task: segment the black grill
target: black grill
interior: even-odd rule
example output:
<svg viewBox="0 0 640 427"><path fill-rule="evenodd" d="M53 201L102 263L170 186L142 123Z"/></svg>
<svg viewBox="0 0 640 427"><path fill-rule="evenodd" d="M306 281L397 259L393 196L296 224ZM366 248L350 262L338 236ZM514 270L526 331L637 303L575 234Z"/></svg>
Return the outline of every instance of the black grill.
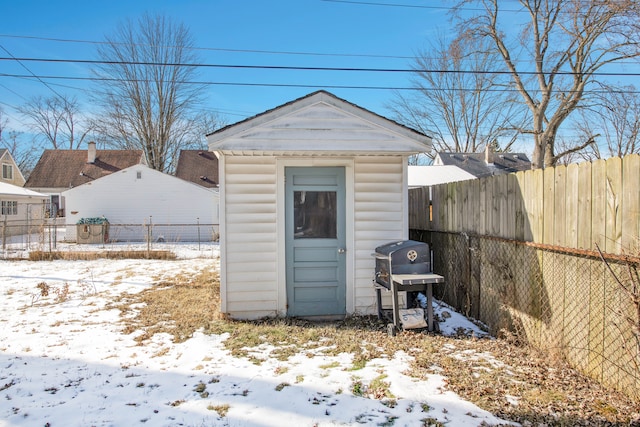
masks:
<svg viewBox="0 0 640 427"><path fill-rule="evenodd" d="M378 310L378 317L382 319L385 315L385 311L382 306L381 291L386 290L392 293L392 322L389 326L389 332L393 334L401 327L400 312L398 305L398 292L407 291L406 304L412 304L418 292L425 292L427 300L427 317L429 331L433 331L432 287L434 283L443 283L445 278L432 272L431 251L427 243L410 240L402 240L388 243L377 247L374 254L376 263L374 284L376 289Z"/></svg>
<svg viewBox="0 0 640 427"><path fill-rule="evenodd" d="M376 282L388 289L391 289L391 279L392 275L419 275L431 273L431 252L427 243L420 242L409 240L386 243L380 246L375 249L376 265ZM418 276L414 278L419 280Z"/></svg>

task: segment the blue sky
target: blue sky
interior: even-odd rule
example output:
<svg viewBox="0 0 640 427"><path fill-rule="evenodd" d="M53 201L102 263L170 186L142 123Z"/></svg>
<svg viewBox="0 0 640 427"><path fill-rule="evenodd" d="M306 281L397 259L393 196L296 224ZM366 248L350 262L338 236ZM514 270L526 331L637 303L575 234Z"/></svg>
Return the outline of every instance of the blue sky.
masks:
<svg viewBox="0 0 640 427"><path fill-rule="evenodd" d="M95 59L95 44L45 40L41 38L93 41L101 41L126 19L136 19L146 12L164 14L186 25L191 32L205 64L264 65L314 67L381 68L407 69L417 51L425 47L429 37L448 28L447 1L387 0L381 3L405 5L395 7L351 2L315 0L253 0L119 1L5 1L0 7L3 25L0 30L0 57L74 59ZM309 85L314 87L289 87L209 85L205 94L206 109L218 111L231 123L267 110L319 89L325 89L349 101L383 115L391 115L385 106L392 98L392 90L348 89L331 86L409 87L408 73L248 70L208 68L201 71L200 80L224 83L253 83ZM0 106L18 128L22 119L13 109L34 95L51 96L53 91L39 80L0 76ZM28 70L14 61L0 61L0 74L29 74L71 77L89 77L89 71L86 65L24 62ZM82 102L86 98L89 82L72 80L45 80L57 92L75 96ZM296 54L272 53L267 52L292 52Z"/></svg>

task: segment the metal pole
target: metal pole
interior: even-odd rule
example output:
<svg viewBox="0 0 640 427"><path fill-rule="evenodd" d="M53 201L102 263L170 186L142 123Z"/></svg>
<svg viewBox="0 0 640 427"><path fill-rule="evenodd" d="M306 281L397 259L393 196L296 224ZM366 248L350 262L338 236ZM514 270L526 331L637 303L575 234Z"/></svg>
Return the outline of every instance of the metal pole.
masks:
<svg viewBox="0 0 640 427"><path fill-rule="evenodd" d="M151 256L150 255L151 235L151 226L152 216L149 216L149 222L147 225L147 257Z"/></svg>
<svg viewBox="0 0 640 427"><path fill-rule="evenodd" d="M197 217L197 226L198 244L198 249L200 252L201 247L200 242L200 232L199 217Z"/></svg>
<svg viewBox="0 0 640 427"><path fill-rule="evenodd" d="M7 216L5 213L2 229L2 246L3 252L6 248L6 244L7 230L6 232L7 224Z"/></svg>

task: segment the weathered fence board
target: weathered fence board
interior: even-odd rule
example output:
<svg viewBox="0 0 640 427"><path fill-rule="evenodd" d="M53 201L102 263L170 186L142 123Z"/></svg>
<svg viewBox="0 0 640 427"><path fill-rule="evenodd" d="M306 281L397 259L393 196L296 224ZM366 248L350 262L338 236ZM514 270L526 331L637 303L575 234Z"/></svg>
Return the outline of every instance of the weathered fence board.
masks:
<svg viewBox="0 0 640 427"><path fill-rule="evenodd" d="M554 245L561 246L566 246L565 242L566 232L565 226L566 216L566 166L559 166L554 169L550 169L555 171L553 184L551 192L554 206L553 213L546 215L545 222L549 221L552 225L552 237L550 242Z"/></svg>
<svg viewBox="0 0 640 427"><path fill-rule="evenodd" d="M542 238L542 243L549 244L553 244L554 240L554 234L555 196L554 188L555 182L555 172L553 168L548 168L543 171L543 182L544 188L543 201L544 211L543 209Z"/></svg>
<svg viewBox="0 0 640 427"><path fill-rule="evenodd" d="M576 248L581 249L589 250L593 249L592 244L592 193L591 162L584 162L578 165L578 179L577 222L576 220L578 234Z"/></svg>
<svg viewBox="0 0 640 427"><path fill-rule="evenodd" d="M623 165L622 176L623 191L622 226L622 247L630 253L638 253L639 246L638 241L640 234L640 172L640 155L635 154L625 157Z"/></svg>
<svg viewBox="0 0 640 427"><path fill-rule="evenodd" d="M605 251L611 253L620 253L622 248L621 244L622 228L622 184L622 162L620 158L611 158L606 160L606 174L607 178L606 183L607 197L606 214Z"/></svg>

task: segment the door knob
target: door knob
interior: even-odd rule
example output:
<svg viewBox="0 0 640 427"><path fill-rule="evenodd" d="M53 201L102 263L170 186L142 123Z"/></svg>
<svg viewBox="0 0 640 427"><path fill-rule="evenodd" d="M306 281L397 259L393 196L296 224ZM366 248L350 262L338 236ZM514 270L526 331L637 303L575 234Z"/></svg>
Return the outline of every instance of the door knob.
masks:
<svg viewBox="0 0 640 427"><path fill-rule="evenodd" d="M344 248L339 248L338 251L339 254L343 254L346 253L346 249Z"/></svg>

